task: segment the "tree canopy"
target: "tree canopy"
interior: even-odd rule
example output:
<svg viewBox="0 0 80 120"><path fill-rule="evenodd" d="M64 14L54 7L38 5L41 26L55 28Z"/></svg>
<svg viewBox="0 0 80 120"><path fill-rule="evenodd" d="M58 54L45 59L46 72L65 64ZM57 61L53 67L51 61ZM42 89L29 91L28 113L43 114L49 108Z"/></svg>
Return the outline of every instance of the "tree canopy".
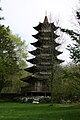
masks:
<svg viewBox="0 0 80 120"><path fill-rule="evenodd" d="M1 82L0 86L1 90L5 85L5 82L11 79L11 76L19 75L22 68L23 68L28 65L26 63L27 53L27 46L25 45L25 41L22 41L20 37L17 35L13 35L10 30L9 27L5 27L4 25L0 25L0 82Z"/></svg>

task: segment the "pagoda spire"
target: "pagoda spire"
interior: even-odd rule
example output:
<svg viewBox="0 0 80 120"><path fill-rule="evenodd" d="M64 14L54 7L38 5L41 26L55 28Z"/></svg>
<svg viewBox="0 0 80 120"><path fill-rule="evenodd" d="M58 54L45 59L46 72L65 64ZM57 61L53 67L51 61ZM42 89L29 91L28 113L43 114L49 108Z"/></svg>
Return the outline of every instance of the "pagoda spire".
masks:
<svg viewBox="0 0 80 120"><path fill-rule="evenodd" d="M49 23L48 20L47 15L45 15L44 22L45 23Z"/></svg>

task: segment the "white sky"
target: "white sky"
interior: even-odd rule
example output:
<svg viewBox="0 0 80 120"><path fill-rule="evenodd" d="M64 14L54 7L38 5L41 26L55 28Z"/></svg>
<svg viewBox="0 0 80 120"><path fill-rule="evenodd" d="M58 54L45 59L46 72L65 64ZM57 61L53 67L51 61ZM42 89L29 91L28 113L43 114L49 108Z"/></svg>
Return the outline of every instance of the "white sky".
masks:
<svg viewBox="0 0 80 120"><path fill-rule="evenodd" d="M79 0L1 0L0 6L2 7L3 11L1 13L3 17L4 15L5 20L2 23L6 25L7 27L9 24L11 31L12 29L13 33L15 33L19 34L19 36L23 39L25 39L27 44L28 44L35 41L33 37L32 38L32 34L36 34L36 32L33 28L33 26L37 26L39 22L43 22L45 14L45 11L47 11L47 14L48 18L51 12L53 20L56 18L59 18L60 20L61 26L66 27L70 27L70 21L72 21L72 13L75 8L76 8L78 1ZM66 58L67 55L68 57L68 52L65 51L63 56L61 57ZM67 56L66 62L69 62L69 60Z"/></svg>

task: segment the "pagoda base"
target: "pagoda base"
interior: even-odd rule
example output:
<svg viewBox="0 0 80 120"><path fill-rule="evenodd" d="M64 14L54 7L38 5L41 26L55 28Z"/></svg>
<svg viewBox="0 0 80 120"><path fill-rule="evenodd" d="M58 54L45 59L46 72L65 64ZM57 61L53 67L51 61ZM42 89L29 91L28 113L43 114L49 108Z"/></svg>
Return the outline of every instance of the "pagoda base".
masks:
<svg viewBox="0 0 80 120"><path fill-rule="evenodd" d="M50 96L51 94L51 92L49 91L27 91L23 88L21 88L21 93L25 95L26 96L32 96L30 97L35 96Z"/></svg>
<svg viewBox="0 0 80 120"><path fill-rule="evenodd" d="M34 92L29 92L25 93L25 96L32 96L30 97L35 96L51 96L51 93L49 92L38 92L32 91Z"/></svg>

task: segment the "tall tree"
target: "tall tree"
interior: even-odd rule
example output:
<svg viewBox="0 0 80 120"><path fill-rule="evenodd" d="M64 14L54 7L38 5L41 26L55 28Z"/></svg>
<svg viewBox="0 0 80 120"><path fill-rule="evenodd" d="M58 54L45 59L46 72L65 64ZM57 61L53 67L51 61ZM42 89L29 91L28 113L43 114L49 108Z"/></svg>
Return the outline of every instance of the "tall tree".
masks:
<svg viewBox="0 0 80 120"><path fill-rule="evenodd" d="M62 82L63 80L62 85L62 94L63 94L68 97L72 97L69 99L71 99L75 96L79 96L80 98L80 78L79 80L80 76L80 65L73 64L69 64L71 65L68 65L64 67L63 68L63 69Z"/></svg>
<svg viewBox="0 0 80 120"><path fill-rule="evenodd" d="M6 85L6 81L8 80L10 75L12 75L17 72L18 68L16 55L14 49L15 47L13 43L10 39L9 37L9 33L10 31L8 27L6 27L8 28L4 27L4 25L0 25L0 83L1 81L0 88L1 89L0 92L5 85Z"/></svg>

